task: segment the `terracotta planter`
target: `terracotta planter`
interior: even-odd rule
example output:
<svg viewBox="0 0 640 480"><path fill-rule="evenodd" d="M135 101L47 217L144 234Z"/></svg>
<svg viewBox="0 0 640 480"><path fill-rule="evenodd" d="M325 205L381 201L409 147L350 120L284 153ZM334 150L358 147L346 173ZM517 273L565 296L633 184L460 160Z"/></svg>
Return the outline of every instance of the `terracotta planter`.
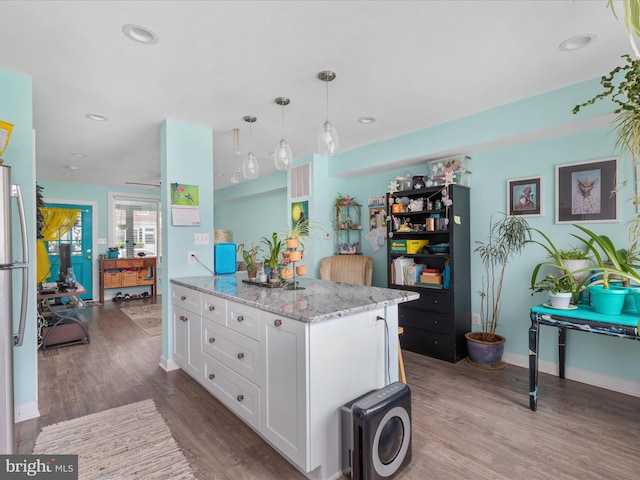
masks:
<svg viewBox="0 0 640 480"><path fill-rule="evenodd" d="M301 260L302 258L302 251L296 250L289 252L289 258L291 262L297 262Z"/></svg>
<svg viewBox="0 0 640 480"><path fill-rule="evenodd" d="M496 370L503 369L506 365L502 360L506 338L496 335L496 341L490 342L481 340L482 332L469 332L465 334L469 356L468 360L471 364L480 368L492 370Z"/></svg>
<svg viewBox="0 0 640 480"><path fill-rule="evenodd" d="M301 266L296 266L296 275L302 276L306 275L307 271L307 266L305 265L299 265Z"/></svg>
<svg viewBox="0 0 640 480"><path fill-rule="evenodd" d="M299 241L297 238L287 238L287 248L291 249L295 249L298 247Z"/></svg>
<svg viewBox="0 0 640 480"><path fill-rule="evenodd" d="M257 270L253 270L251 271L247 271L248 279L255 282L257 274Z"/></svg>

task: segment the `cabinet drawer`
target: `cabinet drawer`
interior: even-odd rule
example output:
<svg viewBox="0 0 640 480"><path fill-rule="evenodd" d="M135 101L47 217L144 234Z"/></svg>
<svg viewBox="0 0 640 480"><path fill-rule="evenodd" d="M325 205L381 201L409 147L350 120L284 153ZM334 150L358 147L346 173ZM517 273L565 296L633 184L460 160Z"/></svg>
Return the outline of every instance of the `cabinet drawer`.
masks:
<svg viewBox="0 0 640 480"><path fill-rule="evenodd" d="M206 355L204 357L204 381L203 386L232 411L252 427L257 430L259 429L260 419L259 415L260 395L260 389L255 385L224 365L220 362Z"/></svg>
<svg viewBox="0 0 640 480"><path fill-rule="evenodd" d="M208 319L222 326L227 326L227 301L223 298L208 294L202 293L202 317Z"/></svg>
<svg viewBox="0 0 640 480"><path fill-rule="evenodd" d="M447 334L450 333L451 321L448 313L435 312L418 308L411 308L401 305L399 309L399 325L403 327L407 327Z"/></svg>
<svg viewBox="0 0 640 480"><path fill-rule="evenodd" d="M136 286L138 283L138 272L136 271L125 271L123 272L122 273L122 285L123 287L132 286Z"/></svg>
<svg viewBox="0 0 640 480"><path fill-rule="evenodd" d="M122 277L121 272L104 272L104 289L113 288L118 288L122 286Z"/></svg>
<svg viewBox="0 0 640 480"><path fill-rule="evenodd" d="M139 268L143 266L143 260L141 259L120 259L118 260L117 261L117 268Z"/></svg>
<svg viewBox="0 0 640 480"><path fill-rule="evenodd" d="M260 312L258 309L245 305L232 302L227 302L227 327L237 332L259 341L260 328L259 325L259 318Z"/></svg>
<svg viewBox="0 0 640 480"><path fill-rule="evenodd" d="M259 360L260 346L258 342L215 323L205 318L203 330L203 340L202 351L210 355L257 385L261 385L261 370L262 364Z"/></svg>
<svg viewBox="0 0 640 480"><path fill-rule="evenodd" d="M116 267L116 260L105 260L101 261L101 266L102 270L111 269L115 269Z"/></svg>
<svg viewBox="0 0 640 480"><path fill-rule="evenodd" d="M421 308L433 311L447 313L450 311L450 307L449 303L450 299L449 292L440 290L431 290L424 288L419 291L420 295L419 299L403 304L403 306L409 306L415 308Z"/></svg>
<svg viewBox="0 0 640 480"><path fill-rule="evenodd" d="M401 348L407 350L441 359L449 362L454 361L454 353L450 336L410 327L404 327L404 334L400 336Z"/></svg>
<svg viewBox="0 0 640 480"><path fill-rule="evenodd" d="M172 303L201 316L201 292L178 285L172 285Z"/></svg>
<svg viewBox="0 0 640 480"><path fill-rule="evenodd" d="M155 258L151 258L149 259L143 259L142 262L142 266L147 267L154 267L156 264L156 260Z"/></svg>

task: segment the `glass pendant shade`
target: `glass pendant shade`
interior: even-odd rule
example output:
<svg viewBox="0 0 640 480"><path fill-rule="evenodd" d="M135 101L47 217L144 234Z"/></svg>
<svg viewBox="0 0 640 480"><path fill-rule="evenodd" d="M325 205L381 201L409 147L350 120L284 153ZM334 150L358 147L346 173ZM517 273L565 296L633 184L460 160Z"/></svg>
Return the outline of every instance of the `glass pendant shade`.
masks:
<svg viewBox="0 0 640 480"><path fill-rule="evenodd" d="M293 160L291 148L286 140L283 137L278 144L275 149L275 159L274 157L275 165L277 170L284 171L288 170L291 166Z"/></svg>
<svg viewBox="0 0 640 480"><path fill-rule="evenodd" d="M338 149L338 135L333 125L329 120L329 82L333 81L336 77L335 72L327 70L318 73L318 78L326 84L326 120L323 125L322 129L318 135L318 147L320 155L324 157L333 157L337 155Z"/></svg>
<svg viewBox="0 0 640 480"><path fill-rule="evenodd" d="M259 166L257 158L250 150L243 162L242 166L242 170L244 178L248 180L252 180L257 178L259 174Z"/></svg>
<svg viewBox="0 0 640 480"><path fill-rule="evenodd" d="M323 125L322 131L318 135L318 146L320 155L324 157L328 156L333 157L337 155L339 144L338 134L330 120L326 120Z"/></svg>

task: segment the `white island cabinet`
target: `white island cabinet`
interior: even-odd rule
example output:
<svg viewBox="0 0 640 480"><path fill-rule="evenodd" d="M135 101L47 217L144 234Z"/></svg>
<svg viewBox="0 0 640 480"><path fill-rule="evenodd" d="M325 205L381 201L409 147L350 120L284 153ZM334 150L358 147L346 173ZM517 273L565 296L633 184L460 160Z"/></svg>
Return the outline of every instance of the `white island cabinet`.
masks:
<svg viewBox="0 0 640 480"><path fill-rule="evenodd" d="M340 441L341 435L339 410L342 405L367 392L397 380L397 303L417 299L417 294L381 288L355 286L306 279L300 282L306 290L269 289L243 284L237 275L213 277L191 277L172 280L174 332L180 334L183 321L175 312L188 308L175 299L189 304L201 294L201 343L174 339L176 343L198 351L194 354L178 350L174 352L176 363L251 427L311 480L338 479L341 475ZM190 363L197 359L201 362L197 368Z"/></svg>

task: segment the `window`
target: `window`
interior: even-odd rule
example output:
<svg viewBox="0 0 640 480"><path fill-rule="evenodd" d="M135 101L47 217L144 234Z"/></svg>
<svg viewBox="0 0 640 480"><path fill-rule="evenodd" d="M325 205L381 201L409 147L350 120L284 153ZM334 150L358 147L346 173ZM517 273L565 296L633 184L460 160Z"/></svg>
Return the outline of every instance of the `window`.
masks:
<svg viewBox="0 0 640 480"><path fill-rule="evenodd" d="M160 199L154 196L134 195L128 195L117 193L109 193L109 247L115 247L119 249L121 258L136 256L143 253L149 256L157 256L159 265L161 262L162 247L161 240L161 218Z"/></svg>

